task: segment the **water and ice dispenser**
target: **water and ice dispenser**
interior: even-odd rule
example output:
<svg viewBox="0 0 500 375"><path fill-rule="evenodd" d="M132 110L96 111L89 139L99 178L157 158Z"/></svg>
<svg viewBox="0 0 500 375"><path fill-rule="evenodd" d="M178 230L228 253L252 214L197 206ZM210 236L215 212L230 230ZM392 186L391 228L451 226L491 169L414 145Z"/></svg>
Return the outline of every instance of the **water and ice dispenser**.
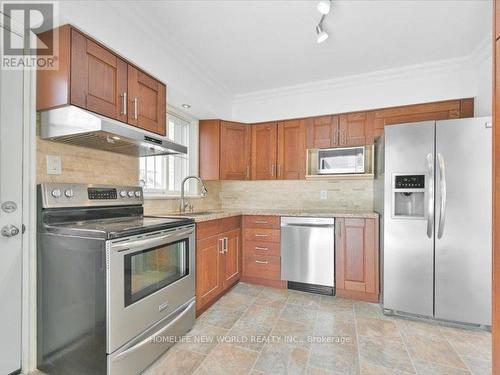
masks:
<svg viewBox="0 0 500 375"><path fill-rule="evenodd" d="M393 209L392 216L395 218L402 218L425 219L425 175L394 174L393 183Z"/></svg>

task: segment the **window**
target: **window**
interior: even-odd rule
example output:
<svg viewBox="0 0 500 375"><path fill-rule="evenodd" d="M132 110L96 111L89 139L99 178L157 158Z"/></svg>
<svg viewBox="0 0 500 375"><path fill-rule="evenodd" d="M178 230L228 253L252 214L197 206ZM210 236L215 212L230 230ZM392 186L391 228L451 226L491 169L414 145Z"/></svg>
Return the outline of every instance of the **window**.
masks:
<svg viewBox="0 0 500 375"><path fill-rule="evenodd" d="M198 143L198 126L196 121L190 121L171 111L167 112L167 137L178 143L188 146L188 155L172 155L144 157L140 158L140 177L141 181L144 185L144 191L147 196L176 196L180 195L182 180L189 175L197 175L198 171L197 155ZM198 194L198 187L196 181L190 180L186 185L186 192L190 195L194 195Z"/></svg>

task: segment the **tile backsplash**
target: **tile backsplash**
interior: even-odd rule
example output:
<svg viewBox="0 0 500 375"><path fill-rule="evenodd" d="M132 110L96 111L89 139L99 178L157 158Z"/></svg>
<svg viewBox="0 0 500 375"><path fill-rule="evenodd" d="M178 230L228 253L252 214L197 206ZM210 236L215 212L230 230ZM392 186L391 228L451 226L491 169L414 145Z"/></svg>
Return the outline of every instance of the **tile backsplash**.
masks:
<svg viewBox="0 0 500 375"><path fill-rule="evenodd" d="M37 138L37 183L48 182L82 183L97 184L137 185L139 172L139 158L105 151L101 151L62 143L44 140ZM60 175L47 174L46 155L55 155L61 157L62 170Z"/></svg>
<svg viewBox="0 0 500 375"><path fill-rule="evenodd" d="M232 210L245 209L358 209L373 210L373 180L331 180L315 181L293 180L281 180L277 181L206 181L209 192L207 198L188 198L195 211L228 209ZM44 140L37 138L37 183L48 182L91 183L97 184L138 185L139 158ZM145 204L145 213L150 215L174 213L178 212L180 199L146 199ZM47 174L46 155L61 156L62 170L60 175ZM320 191L326 191L327 199L320 199Z"/></svg>
<svg viewBox="0 0 500 375"><path fill-rule="evenodd" d="M206 181L205 186L207 187L208 193L207 197L203 198L187 198L189 203L193 205L193 211L220 210L222 207L220 197L221 182L217 181ZM171 199L146 199L144 205L145 214L150 215L155 215L173 213L179 213L180 199Z"/></svg>
<svg viewBox="0 0 500 375"><path fill-rule="evenodd" d="M226 209L335 209L360 210L373 210L373 180L328 180L316 181L294 180L281 180L279 181L225 181L221 183L221 208ZM326 190L326 199L320 199L321 190Z"/></svg>

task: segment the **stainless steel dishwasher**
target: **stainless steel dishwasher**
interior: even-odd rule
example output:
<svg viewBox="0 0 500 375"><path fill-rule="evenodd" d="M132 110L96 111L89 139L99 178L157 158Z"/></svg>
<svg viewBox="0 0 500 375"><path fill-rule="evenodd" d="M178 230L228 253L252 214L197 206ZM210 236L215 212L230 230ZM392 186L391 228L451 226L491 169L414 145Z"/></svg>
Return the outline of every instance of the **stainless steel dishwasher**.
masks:
<svg viewBox="0 0 500 375"><path fill-rule="evenodd" d="M334 256L335 246L334 242L335 224L335 218L291 217L281 217L281 279L288 281L288 288L317 293L333 295L335 291L335 263Z"/></svg>

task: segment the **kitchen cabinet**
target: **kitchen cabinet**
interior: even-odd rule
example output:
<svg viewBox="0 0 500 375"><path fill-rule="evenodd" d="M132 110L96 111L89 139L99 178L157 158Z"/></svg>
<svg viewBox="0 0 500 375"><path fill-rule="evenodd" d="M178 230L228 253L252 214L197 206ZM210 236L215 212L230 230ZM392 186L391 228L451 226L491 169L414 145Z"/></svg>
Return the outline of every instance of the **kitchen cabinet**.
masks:
<svg viewBox="0 0 500 375"><path fill-rule="evenodd" d="M199 122L199 161L200 177L205 180L245 180L250 179L251 163L250 157L251 147L251 127L245 124L216 120L203 120Z"/></svg>
<svg viewBox="0 0 500 375"><path fill-rule="evenodd" d="M200 176L207 180L229 179L236 180L248 180L250 176L254 180L287 179L304 179L306 170L306 149L358 146L373 144L375 139L383 134L384 126L393 124L469 117L473 117L474 107L473 98L444 101L387 108L334 115L330 115L275 122L269 122L249 125L219 120L200 120Z"/></svg>
<svg viewBox="0 0 500 375"><path fill-rule="evenodd" d="M166 86L162 83L144 72L128 61L73 27L69 25L59 26L59 54L57 70L37 70L37 110L40 111L68 105L73 105L104 116L162 135L166 135ZM51 36L49 32L38 35L41 41Z"/></svg>
<svg viewBox="0 0 500 375"><path fill-rule="evenodd" d="M336 222L336 295L342 297L363 300L371 302L378 302L379 298L379 265L378 230L378 219L348 218L339 218Z"/></svg>
<svg viewBox="0 0 500 375"><path fill-rule="evenodd" d="M243 180L250 179L250 137L251 129L248 125L232 122L222 121L220 129L221 138L220 143L220 180Z"/></svg>
<svg viewBox="0 0 500 375"><path fill-rule="evenodd" d="M143 129L156 133L166 135L166 86L151 77L133 66L128 65L128 96L129 100L128 123Z"/></svg>
<svg viewBox="0 0 500 375"><path fill-rule="evenodd" d="M282 288L286 287L286 282L281 280L280 232L280 217L276 216L245 215L243 219L243 271L242 280L249 282Z"/></svg>
<svg viewBox="0 0 500 375"><path fill-rule="evenodd" d="M127 94L127 63L114 54L86 37L72 28L71 33L71 73L70 100L72 104L114 119L127 122L124 100Z"/></svg>
<svg viewBox="0 0 500 375"><path fill-rule="evenodd" d="M474 117L474 102L472 98L466 98L468 99L453 100L395 107L381 109L374 111L374 137L377 138L383 134L384 126L388 125L426 121L431 121L470 117Z"/></svg>
<svg viewBox="0 0 500 375"><path fill-rule="evenodd" d="M223 257L222 268L223 272L222 273L223 280L222 281L222 286L223 290L226 290L237 282L241 275L241 228L239 228L228 232L224 232L221 236L225 242L224 246L225 252Z"/></svg>
<svg viewBox="0 0 500 375"><path fill-rule="evenodd" d="M278 156L277 179L305 179L306 161L306 128L305 130L306 120L289 120L278 123Z"/></svg>
<svg viewBox="0 0 500 375"><path fill-rule="evenodd" d="M278 123L264 123L251 126L251 176L252 180L267 180L276 179L277 175L277 149Z"/></svg>
<svg viewBox="0 0 500 375"><path fill-rule="evenodd" d="M360 146L373 143L373 115L369 112L358 112L356 113L343 114L338 116L324 116L312 118L307 121L307 148L328 148L337 147Z"/></svg>
<svg viewBox="0 0 500 375"><path fill-rule="evenodd" d="M338 116L322 116L318 117L313 117L307 121L307 149L322 148L330 148L339 146L338 142L339 120Z"/></svg>
<svg viewBox="0 0 500 375"><path fill-rule="evenodd" d="M238 282L241 276L242 261L241 256L242 251L241 228L241 216L236 216L228 218L204 222L196 224L196 300L197 304L196 309L198 315L205 310L219 298L229 289Z"/></svg>
<svg viewBox="0 0 500 375"><path fill-rule="evenodd" d="M373 112L356 112L340 115L339 117L338 146L344 147L353 146L361 146L369 144L373 144L374 140L373 131Z"/></svg>

